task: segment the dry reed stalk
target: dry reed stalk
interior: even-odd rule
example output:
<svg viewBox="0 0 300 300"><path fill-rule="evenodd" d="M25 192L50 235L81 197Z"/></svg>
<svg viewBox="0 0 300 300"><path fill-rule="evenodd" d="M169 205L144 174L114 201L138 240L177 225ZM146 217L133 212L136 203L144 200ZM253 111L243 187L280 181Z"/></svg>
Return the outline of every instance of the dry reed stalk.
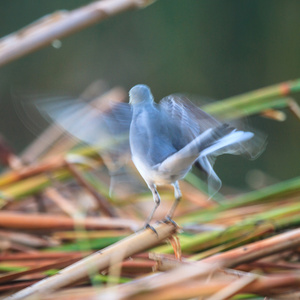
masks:
<svg viewBox="0 0 300 300"><path fill-rule="evenodd" d="M113 237L117 237L131 234L132 233L130 230L126 230L120 229L121 230L114 229L116 230L104 230L98 231L100 230L90 231L78 231L80 230L74 231L63 231L55 232L50 236L56 240L70 241L78 239L82 240L87 239L95 239Z"/></svg>
<svg viewBox="0 0 300 300"><path fill-rule="evenodd" d="M189 280L188 282L183 282L171 287L172 288L166 287L160 290L149 291L151 293L143 293L127 298L133 300L146 300L155 299L159 300L178 299L184 299L193 298L201 296L209 296L223 289L227 289L233 280L235 283L235 290L231 289L228 291L233 295L239 292L242 293L256 293L264 295L276 295L276 299L286 299L284 298L278 298L278 295L284 294L287 289L298 287L300 278L298 274L283 274L267 276L261 276L256 274L241 272L234 270L227 269L225 270L218 270L218 268L208 282L205 278ZM44 299L50 300L55 299L86 299L104 299L98 297L104 289L92 288L80 288L65 290L48 296ZM174 261L176 266L179 266L187 262ZM175 259L163 257L168 261L171 261ZM152 277L156 277L158 275L150 276L150 283ZM239 287L236 284L240 278ZM215 298L218 299L222 299L227 295L223 294L223 298ZM146 289L148 279L144 286ZM297 298L286 298L289 299L299 299ZM115 296L117 295L111 294L109 296ZM114 299L119 299L118 297L114 297ZM278 288L282 290L279 292Z"/></svg>
<svg viewBox="0 0 300 300"><path fill-rule="evenodd" d="M109 295L114 295L115 299L131 299L142 292L144 298L147 292L151 292L151 297L155 298L152 292L162 289L169 289L174 288L179 284L184 284L195 278L206 276L221 268L236 266L240 264L252 261L286 250L288 250L299 247L300 243L300 229L296 229L261 241L259 241L222 253L213 256L202 260L194 264L187 265L185 264L169 271L155 276L148 276L128 284L121 285L115 288L104 290L98 297L98 299L105 299Z"/></svg>
<svg viewBox="0 0 300 300"><path fill-rule="evenodd" d="M65 167L66 164L65 159L63 156L59 157L56 156L46 160L46 161L35 164L30 166L26 166L21 169L12 171L2 175L0 181L0 186L4 186L33 176L52 171Z"/></svg>
<svg viewBox="0 0 300 300"><path fill-rule="evenodd" d="M52 200L61 210L69 216L71 217L76 215L79 214L79 209L68 199L58 192L58 190L52 187L48 187L44 192L44 195L48 198Z"/></svg>
<svg viewBox="0 0 300 300"><path fill-rule="evenodd" d="M256 276L245 276L241 278L234 281L222 289L215 293L206 300L223 300L228 299L228 298L233 296L250 284L257 280Z"/></svg>
<svg viewBox="0 0 300 300"><path fill-rule="evenodd" d="M19 261L30 260L46 260L44 259L56 260L60 259L73 257L80 256L85 256L85 253L81 252L71 252L73 253L65 252L39 252L35 253L22 253L4 254L0 254L0 262L3 261L16 261L21 260Z"/></svg>
<svg viewBox="0 0 300 300"><path fill-rule="evenodd" d="M136 269L140 270L144 269L149 272L155 268L156 268L156 262L148 260L140 260L136 259L134 260L129 260L122 262L121 267L126 269L127 268L130 272L132 269Z"/></svg>
<svg viewBox="0 0 300 300"><path fill-rule="evenodd" d="M65 267L77 261L81 258L82 258L82 255L77 255L75 256L71 254L68 258L59 259L53 262L54 261L47 263L42 263L42 265L41 266L33 267L28 270L16 272L10 272L9 274L1 275L0 278L0 284L11 281L29 274L33 274L38 273L49 270L50 269L56 269Z"/></svg>
<svg viewBox="0 0 300 300"><path fill-rule="evenodd" d="M202 262L209 263L215 263L219 261L226 261L226 267L233 267L238 265L249 262L283 251L292 249L300 246L300 229L295 229L272 237L230 250L226 252L215 255L202 260Z"/></svg>
<svg viewBox="0 0 300 300"><path fill-rule="evenodd" d="M1 230L0 231L0 239L6 239L12 242L21 244L26 246L38 248L39 247L50 247L57 246L57 242L53 240L47 239L30 234L21 232L12 232Z"/></svg>
<svg viewBox="0 0 300 300"><path fill-rule="evenodd" d="M73 33L104 20L108 18L128 10L142 8L154 2L153 0L106 0L104 1L97 1L85 6L69 12L67 11L59 11L44 17L13 34L8 35L0 40L0 66L1 66L36 50L51 44L55 40L60 39Z"/></svg>
<svg viewBox="0 0 300 300"><path fill-rule="evenodd" d="M3 285L0 286L0 293L8 291L17 290L28 287L28 286L33 284L39 281L36 279L32 279L34 280L29 280L29 281L13 283L9 284Z"/></svg>
<svg viewBox="0 0 300 300"><path fill-rule="evenodd" d="M72 265L60 271L60 273L39 282L6 298L8 300L17 300L24 299L30 296L35 297L39 297L75 282L90 275L91 274L107 268L110 266L112 261L120 261L132 255L143 251L163 241L175 233L177 229L172 223L161 223L154 226L156 233L150 229L142 230L102 250L92 254Z"/></svg>
<svg viewBox="0 0 300 300"><path fill-rule="evenodd" d="M200 280L192 280L188 282L180 283L174 286L160 290L155 290L150 293L146 293L136 295L126 298L122 298L115 297L114 299L146 300L156 299L157 300L167 300L190 299L200 297L212 297L204 299L216 300L229 299L227 298L239 293L249 293L260 294L264 296L271 295L275 295L279 294L278 289L287 289L299 287L300 277L298 274L288 274L272 276L258 276L258 275L250 273L232 282L222 278L208 280L204 279ZM105 299L98 296L100 294L96 292L94 296L90 298L88 297L84 299Z"/></svg>
<svg viewBox="0 0 300 300"><path fill-rule="evenodd" d="M184 199L196 204L198 206L204 208L215 207L217 206L216 202L208 200L209 197L204 193L187 182L185 181L181 181L180 183L180 187L183 193L184 197Z"/></svg>
<svg viewBox="0 0 300 300"><path fill-rule="evenodd" d="M278 110L272 109L268 109L263 111L260 113L261 116L274 120L282 122L286 120L286 114L283 112Z"/></svg>
<svg viewBox="0 0 300 300"><path fill-rule="evenodd" d="M8 244L7 246L8 246L5 250L10 251L14 251L28 253L35 253L39 251L37 249L27 246L23 245L13 242L5 240Z"/></svg>
<svg viewBox="0 0 300 300"><path fill-rule="evenodd" d="M286 270L300 270L300 263L295 262L291 263L285 262L273 263L260 261L256 261L248 264L247 265L253 269L258 269L256 268L265 269L269 269Z"/></svg>
<svg viewBox="0 0 300 300"><path fill-rule="evenodd" d="M285 293L281 293L280 295L276 295L276 300L299 300L300 298L300 292L289 292Z"/></svg>
<svg viewBox="0 0 300 300"><path fill-rule="evenodd" d="M0 263L0 269L3 268L3 273L4 271L6 275L10 273L11 272L20 272L25 270L25 268L28 269L39 267L50 264L59 260L43 260L38 261L34 260L30 261L29 260L27 261L10 261L9 263L5 262ZM1 274L0 277L2 278L1 276L5 274Z"/></svg>
<svg viewBox="0 0 300 300"><path fill-rule="evenodd" d="M186 283L195 278L201 276L203 277L213 273L224 266L226 262L219 262L212 264L199 263L199 265L195 264L185 264L168 272L156 274L144 277L126 284L121 285L116 287L105 289L98 296L98 300L106 299L110 296L113 296L115 300L124 299L133 299L136 295L138 298L141 293L144 298L146 295L153 296L152 300L157 298L152 293L161 289L165 289L169 290L184 282Z"/></svg>
<svg viewBox="0 0 300 300"><path fill-rule="evenodd" d="M69 136L65 135L63 130L55 124L53 124L48 127L30 144L25 149L20 156L22 161L27 164L31 164L35 162L45 154L45 152L51 154L53 150L53 145L55 144L54 155L50 155L50 159L58 155L59 154L63 155L65 153L65 149L70 149L74 144L74 140L71 140ZM56 143L59 139L60 144Z"/></svg>
<svg viewBox="0 0 300 300"><path fill-rule="evenodd" d="M117 215L114 209L110 204L107 199L106 199L99 193L97 191L82 175L79 171L77 167L73 164L66 161L66 164L67 168L80 184L94 197L98 204L101 211L105 216L117 218Z"/></svg>
<svg viewBox="0 0 300 300"><path fill-rule="evenodd" d="M298 104L294 99L290 99L289 102L289 107L290 111L294 114L297 119L300 120L300 108Z"/></svg>
<svg viewBox="0 0 300 300"><path fill-rule="evenodd" d="M114 229L120 228L129 229L135 231L141 227L141 223L128 219L115 218L99 217L90 217L79 219L73 219L69 217L65 216L54 215L46 214L27 214L17 213L5 211L0 211L0 227L8 228L12 229L41 230L55 230L60 229L62 230L73 229L78 226L79 227L87 229Z"/></svg>

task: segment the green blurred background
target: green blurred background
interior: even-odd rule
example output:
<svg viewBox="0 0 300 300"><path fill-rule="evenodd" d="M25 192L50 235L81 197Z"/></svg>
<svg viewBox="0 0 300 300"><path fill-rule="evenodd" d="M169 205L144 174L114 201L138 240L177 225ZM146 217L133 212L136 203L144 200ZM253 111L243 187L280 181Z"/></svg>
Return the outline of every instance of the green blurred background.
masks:
<svg viewBox="0 0 300 300"><path fill-rule="evenodd" d="M110 86L120 85L128 89L138 83L144 83L150 86L155 97L159 99L166 95L177 92L199 95L215 99L221 99L283 81L300 77L300 0L160 0L146 9L124 13L63 39L61 48L57 49L51 46L45 48L0 68L0 129L19 153L36 137L19 118L12 100L14 93L21 94L23 89L33 94L69 95L78 96L90 83L99 78L107 81ZM242 158L225 156L217 160L216 169L224 183L239 187L247 188L249 183L245 178L251 177L266 184L300 175L299 151L300 147L300 123L287 110L287 120L283 123L255 116L251 124L268 134L268 147L261 157L253 163ZM70 10L89 3L91 1L75 0L70 1L54 0L0 0L0 36L4 36L25 26L43 16L61 9Z"/></svg>

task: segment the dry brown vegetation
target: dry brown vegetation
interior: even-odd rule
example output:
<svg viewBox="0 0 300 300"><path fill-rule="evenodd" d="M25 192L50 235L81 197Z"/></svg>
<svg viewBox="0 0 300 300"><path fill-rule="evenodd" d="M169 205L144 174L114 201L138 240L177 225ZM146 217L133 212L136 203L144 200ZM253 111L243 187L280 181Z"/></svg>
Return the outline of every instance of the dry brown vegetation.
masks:
<svg viewBox="0 0 300 300"><path fill-rule="evenodd" d="M183 199L174 218L178 225L160 221L153 225L156 233L150 229L140 229L153 204L151 194L118 195L109 198L109 176L96 150L88 147L74 147L74 141L53 126L48 129L20 156L13 154L5 142L1 141L0 157L6 168L0 176L0 291L2 299L120 299L265 299L299 299L300 231L297 227L300 223L299 211L300 177L295 178L247 193L226 197L220 204L207 200L208 196L200 189L201 182L191 174L181 185ZM284 113L278 109L288 108L299 118L299 106L289 95L300 90L300 80L295 80L231 98L202 108L208 112L223 119L232 119L248 115L259 114L280 121L284 120ZM39 29L53 29L50 20L67 24L73 20L66 15L48 18L46 23L38 23L26 30L25 42L31 46L24 52L7 56L6 49L18 48L25 40L20 41L12 36L2 40L6 47L0 49L0 63L6 63L46 44L52 40L68 34L96 22L91 6L83 11L92 13L93 19L64 31L64 26L58 36L45 40L39 39ZM162 221L173 200L172 190L164 187L161 191L162 203L155 217ZM105 18L127 9L151 3L149 1L110 1L124 6L106 10ZM110 99L123 97L124 93L120 88L111 90Z"/></svg>

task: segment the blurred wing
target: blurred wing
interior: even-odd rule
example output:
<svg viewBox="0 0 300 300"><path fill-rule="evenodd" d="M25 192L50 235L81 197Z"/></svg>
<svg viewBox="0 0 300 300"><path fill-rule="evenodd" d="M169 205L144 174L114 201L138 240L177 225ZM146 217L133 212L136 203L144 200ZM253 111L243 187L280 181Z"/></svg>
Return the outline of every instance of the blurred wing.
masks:
<svg viewBox="0 0 300 300"><path fill-rule="evenodd" d="M208 177L208 183L209 193L211 196L219 190L221 186L221 181L213 169L214 164L217 156L224 154L243 155L249 158L254 159L258 157L263 151L266 145L266 137L260 134L253 134L252 132L244 131L237 131L221 139L216 140L215 144L203 150L196 163L206 174ZM220 126L220 122L196 106L189 100L185 97L180 95L171 95L162 99L160 103L160 107L166 113L169 118L174 120L183 134L182 136L187 136L191 139L194 139L202 133L210 128L214 128Z"/></svg>
<svg viewBox="0 0 300 300"><path fill-rule="evenodd" d="M41 101L36 104L38 109L47 117L53 121L65 131L77 139L95 147L101 156L108 170L111 177L110 188L110 193L118 188L118 186L124 186L125 180L133 179L126 165L131 156L129 142L129 130L132 117L132 111L128 103L114 102L107 103L102 109L83 101L63 98L64 99L51 99L47 101ZM119 174L128 174L122 176Z"/></svg>
<svg viewBox="0 0 300 300"><path fill-rule="evenodd" d="M82 101L64 98L55 100L41 101L36 104L39 110L67 132L76 138L90 145L95 146L99 149L100 154L108 154L117 156L129 151L129 143L128 139L132 113L129 104L116 102L117 103L112 102L103 110L100 109Z"/></svg>
<svg viewBox="0 0 300 300"><path fill-rule="evenodd" d="M166 97L161 100L159 104L161 110L165 112L170 119L173 119L183 132L185 136L189 136L192 140L193 139L200 134L207 130L207 129L216 127L222 124L211 116L196 106L188 99L185 96L173 94Z"/></svg>

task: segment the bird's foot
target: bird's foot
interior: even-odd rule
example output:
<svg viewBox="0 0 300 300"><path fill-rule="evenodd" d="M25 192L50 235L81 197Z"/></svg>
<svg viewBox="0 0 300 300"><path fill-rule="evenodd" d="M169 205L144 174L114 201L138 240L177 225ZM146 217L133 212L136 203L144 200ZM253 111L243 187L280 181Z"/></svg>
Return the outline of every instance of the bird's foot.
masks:
<svg viewBox="0 0 300 300"><path fill-rule="evenodd" d="M167 224L170 223L172 223L177 229L179 227L177 223L168 215L167 215L163 221L163 222Z"/></svg>
<svg viewBox="0 0 300 300"><path fill-rule="evenodd" d="M148 223L146 223L144 227L144 229L149 229L152 230L158 237L158 234L155 228Z"/></svg>

